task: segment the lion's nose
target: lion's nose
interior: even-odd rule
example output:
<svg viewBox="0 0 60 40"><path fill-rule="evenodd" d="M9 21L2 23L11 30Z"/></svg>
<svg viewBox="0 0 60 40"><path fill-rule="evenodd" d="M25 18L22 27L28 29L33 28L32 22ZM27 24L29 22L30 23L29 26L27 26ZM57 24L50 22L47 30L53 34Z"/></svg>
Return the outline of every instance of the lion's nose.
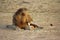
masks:
<svg viewBox="0 0 60 40"><path fill-rule="evenodd" d="M22 13L22 16L25 16L25 13Z"/></svg>

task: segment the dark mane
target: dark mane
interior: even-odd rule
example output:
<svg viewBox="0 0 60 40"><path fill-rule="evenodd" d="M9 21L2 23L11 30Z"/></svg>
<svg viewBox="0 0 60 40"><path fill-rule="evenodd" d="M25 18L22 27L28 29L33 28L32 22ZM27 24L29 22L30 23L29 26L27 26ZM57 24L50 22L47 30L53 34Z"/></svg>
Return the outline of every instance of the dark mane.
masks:
<svg viewBox="0 0 60 40"><path fill-rule="evenodd" d="M21 8L17 10L15 14L16 15L17 15L21 13L22 13L22 12L27 10L27 8Z"/></svg>

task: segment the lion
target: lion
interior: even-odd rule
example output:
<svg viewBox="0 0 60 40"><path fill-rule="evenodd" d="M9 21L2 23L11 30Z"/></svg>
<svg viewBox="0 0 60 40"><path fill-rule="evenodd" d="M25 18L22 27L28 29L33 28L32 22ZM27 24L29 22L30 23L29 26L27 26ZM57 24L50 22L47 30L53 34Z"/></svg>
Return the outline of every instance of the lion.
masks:
<svg viewBox="0 0 60 40"><path fill-rule="evenodd" d="M28 15L27 8L20 8L20 9L16 11L16 12L13 16L13 25L14 25L20 28L21 29L32 29L35 30L33 29L38 28L40 27L35 24L30 23L33 21L33 20L29 14Z"/></svg>
<svg viewBox="0 0 60 40"><path fill-rule="evenodd" d="M20 8L20 9L16 11L16 12L13 16L13 25L14 25L22 29L26 29L28 26L28 22L29 24L32 20L33 21L30 15L28 14L27 13L27 8Z"/></svg>
<svg viewBox="0 0 60 40"><path fill-rule="evenodd" d="M28 29L30 30L31 29L35 30L33 29L38 28L40 27L35 24L30 23L33 21L33 20L29 14L28 15L27 8L20 8L20 10L19 8L13 16L13 25L15 25L15 26L20 28L21 29L25 29L23 30Z"/></svg>
<svg viewBox="0 0 60 40"><path fill-rule="evenodd" d="M21 8L17 10L13 16L13 19L12 22L13 20L14 30L17 26L18 27L21 29L27 30L25 29L34 30L36 28L42 28L44 27L40 27L35 24L31 23L33 20L29 14L28 15L27 8ZM8 25L7 28L12 28L8 26L11 26L9 25Z"/></svg>

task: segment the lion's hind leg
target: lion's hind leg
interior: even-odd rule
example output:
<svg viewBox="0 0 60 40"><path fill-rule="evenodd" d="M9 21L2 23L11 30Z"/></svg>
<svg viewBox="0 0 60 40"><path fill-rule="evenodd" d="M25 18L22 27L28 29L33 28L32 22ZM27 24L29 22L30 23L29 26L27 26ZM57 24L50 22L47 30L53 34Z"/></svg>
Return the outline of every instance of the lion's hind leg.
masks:
<svg viewBox="0 0 60 40"><path fill-rule="evenodd" d="M34 29L42 29L44 28L39 26L35 24L30 23L32 24L29 25L34 27Z"/></svg>

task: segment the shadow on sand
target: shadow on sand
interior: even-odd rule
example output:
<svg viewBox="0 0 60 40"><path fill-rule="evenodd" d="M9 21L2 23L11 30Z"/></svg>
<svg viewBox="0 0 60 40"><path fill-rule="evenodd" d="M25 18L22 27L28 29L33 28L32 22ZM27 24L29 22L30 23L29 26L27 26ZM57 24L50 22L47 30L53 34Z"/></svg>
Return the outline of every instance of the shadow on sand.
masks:
<svg viewBox="0 0 60 40"><path fill-rule="evenodd" d="M13 30L16 30L16 26L10 25L1 25L0 28L1 29Z"/></svg>

